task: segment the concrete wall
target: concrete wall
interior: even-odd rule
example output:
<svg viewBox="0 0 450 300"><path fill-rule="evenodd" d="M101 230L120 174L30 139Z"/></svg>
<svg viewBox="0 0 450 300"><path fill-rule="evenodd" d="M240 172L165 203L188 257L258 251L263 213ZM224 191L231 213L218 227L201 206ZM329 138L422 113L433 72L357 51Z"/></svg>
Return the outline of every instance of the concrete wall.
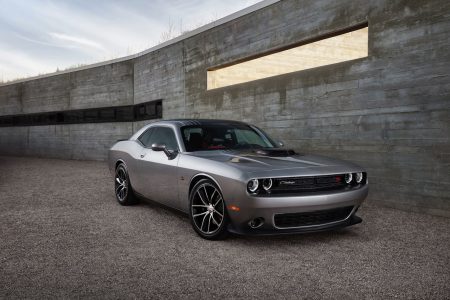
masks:
<svg viewBox="0 0 450 300"><path fill-rule="evenodd" d="M134 79L133 75L134 65L132 60L56 76L48 77L0 87L0 115L22 114L75 109L80 109L134 104ZM14 127L0 127L0 154L15 155L25 155L62 158L104 160L111 145L118 139L128 138L133 132L133 123L103 123L101 124L84 124Z"/></svg>
<svg viewBox="0 0 450 300"><path fill-rule="evenodd" d="M127 61L83 71L0 87L0 114L135 103L163 98L163 118L185 117L237 119L255 123L300 152L312 152L355 161L368 169L372 192L368 200L403 209L450 216L450 97L450 2L434 0L423 1L301 0L284 0L161 49ZM207 69L227 64L288 45L312 39L360 24L369 23L369 57L359 59L207 91ZM32 127L0 128L0 153L21 155L36 155L90 159L106 158L106 149L115 139L129 136L141 123L96 124Z"/></svg>

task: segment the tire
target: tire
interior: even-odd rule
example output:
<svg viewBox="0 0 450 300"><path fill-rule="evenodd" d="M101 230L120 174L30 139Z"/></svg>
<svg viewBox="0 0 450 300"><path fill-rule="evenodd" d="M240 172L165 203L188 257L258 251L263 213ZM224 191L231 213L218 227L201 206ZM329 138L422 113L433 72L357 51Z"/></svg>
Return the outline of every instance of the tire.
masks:
<svg viewBox="0 0 450 300"><path fill-rule="evenodd" d="M192 227L198 235L205 239L212 240L218 240L225 239L229 234L227 227L229 221L224 200L221 192L217 185L210 179L202 179L193 187L189 197L189 215Z"/></svg>
<svg viewBox="0 0 450 300"><path fill-rule="evenodd" d="M138 203L138 199L134 194L131 185L126 167L122 162L116 168L114 181L115 183L115 195L117 200L120 204L125 206L128 205L132 205Z"/></svg>

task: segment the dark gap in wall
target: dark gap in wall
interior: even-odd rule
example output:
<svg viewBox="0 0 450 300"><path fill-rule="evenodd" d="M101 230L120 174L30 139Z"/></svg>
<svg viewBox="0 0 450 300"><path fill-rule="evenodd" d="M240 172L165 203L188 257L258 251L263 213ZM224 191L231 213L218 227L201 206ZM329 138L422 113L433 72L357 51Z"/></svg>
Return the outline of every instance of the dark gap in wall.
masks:
<svg viewBox="0 0 450 300"><path fill-rule="evenodd" d="M119 122L130 122L162 118L162 99L133 105L108 107L74 110L48 112L27 114L0 116L0 127L33 126L54 125L71 124L94 123Z"/></svg>

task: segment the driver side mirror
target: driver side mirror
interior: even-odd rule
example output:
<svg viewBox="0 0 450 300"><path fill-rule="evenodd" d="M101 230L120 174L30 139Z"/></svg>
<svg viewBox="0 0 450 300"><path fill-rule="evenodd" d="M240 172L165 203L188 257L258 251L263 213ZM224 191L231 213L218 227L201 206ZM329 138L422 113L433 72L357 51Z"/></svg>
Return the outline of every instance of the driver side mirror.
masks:
<svg viewBox="0 0 450 300"><path fill-rule="evenodd" d="M162 144L158 144L154 143L156 144L152 144L151 149L154 151L164 151L164 152L168 158L168 159L172 159L176 157L176 151L171 151L167 149L166 145Z"/></svg>
<svg viewBox="0 0 450 300"><path fill-rule="evenodd" d="M166 146L162 144L158 144L154 143L156 144L152 144L151 149L154 151L164 151L166 148Z"/></svg>
<svg viewBox="0 0 450 300"><path fill-rule="evenodd" d="M283 147L284 147L285 143L284 145L284 142L280 141L277 141L278 146Z"/></svg>

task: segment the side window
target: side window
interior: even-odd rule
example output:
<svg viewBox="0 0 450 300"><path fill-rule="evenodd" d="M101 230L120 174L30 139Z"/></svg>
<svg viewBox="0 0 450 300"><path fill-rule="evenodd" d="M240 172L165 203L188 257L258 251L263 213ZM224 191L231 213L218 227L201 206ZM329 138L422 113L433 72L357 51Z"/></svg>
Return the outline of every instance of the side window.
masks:
<svg viewBox="0 0 450 300"><path fill-rule="evenodd" d="M162 144L166 145L167 149L170 150L179 150L178 145L174 131L170 128L166 127L156 127L153 134L151 135L149 140L148 147L155 143L158 144Z"/></svg>
<svg viewBox="0 0 450 300"><path fill-rule="evenodd" d="M150 138L155 130L154 126L143 133L138 139L145 147L150 147L151 145Z"/></svg>

